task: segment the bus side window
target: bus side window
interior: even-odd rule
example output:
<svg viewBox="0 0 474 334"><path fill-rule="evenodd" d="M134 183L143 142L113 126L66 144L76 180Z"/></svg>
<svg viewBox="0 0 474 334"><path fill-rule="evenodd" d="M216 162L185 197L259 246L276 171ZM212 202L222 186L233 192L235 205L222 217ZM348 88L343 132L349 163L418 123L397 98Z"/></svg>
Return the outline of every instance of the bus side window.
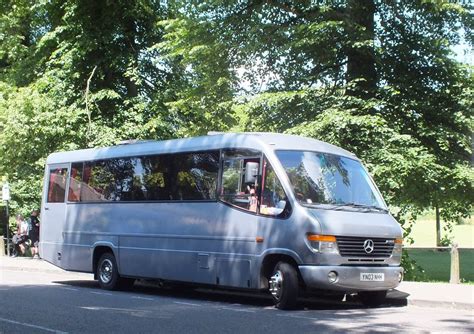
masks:
<svg viewBox="0 0 474 334"><path fill-rule="evenodd" d="M283 218L288 217L290 213L290 207L288 199L284 190L273 168L265 157L263 168L263 184L262 182L263 189L261 197L260 213L264 215L275 216Z"/></svg>
<svg viewBox="0 0 474 334"><path fill-rule="evenodd" d="M55 169L51 169L49 175L49 181L47 201L49 203L60 203L64 202L65 198L67 174L68 168L57 168Z"/></svg>
<svg viewBox="0 0 474 334"><path fill-rule="evenodd" d="M80 193L81 189L82 175L83 164L82 162L80 163L72 163L70 177L68 196L68 201L73 202L79 202L80 200Z"/></svg>
<svg viewBox="0 0 474 334"><path fill-rule="evenodd" d="M222 180L220 194L220 200L246 210L254 212L257 212L257 197L259 184L257 175L249 175L249 173L258 174L258 171L261 159L261 153L253 150L225 150L223 158L223 163Z"/></svg>

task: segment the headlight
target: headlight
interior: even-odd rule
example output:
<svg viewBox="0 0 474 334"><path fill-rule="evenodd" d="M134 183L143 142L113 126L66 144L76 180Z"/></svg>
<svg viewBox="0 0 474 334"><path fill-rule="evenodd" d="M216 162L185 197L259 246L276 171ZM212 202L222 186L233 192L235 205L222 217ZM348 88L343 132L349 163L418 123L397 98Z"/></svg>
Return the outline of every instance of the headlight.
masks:
<svg viewBox="0 0 474 334"><path fill-rule="evenodd" d="M398 238L394 240L393 255L396 256L401 256L402 252L403 242L403 238Z"/></svg>
<svg viewBox="0 0 474 334"><path fill-rule="evenodd" d="M307 234L307 238L311 246L315 251L323 253L338 253L338 250L335 236L321 235L311 234Z"/></svg>

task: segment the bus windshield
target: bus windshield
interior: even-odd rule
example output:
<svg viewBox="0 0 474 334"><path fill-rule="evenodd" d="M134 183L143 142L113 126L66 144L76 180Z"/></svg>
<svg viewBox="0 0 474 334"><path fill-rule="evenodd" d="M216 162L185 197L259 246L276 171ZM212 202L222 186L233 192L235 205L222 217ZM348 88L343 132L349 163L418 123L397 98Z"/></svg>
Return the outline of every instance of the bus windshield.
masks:
<svg viewBox="0 0 474 334"><path fill-rule="evenodd" d="M282 164L290 180L296 197L299 202L304 205L320 205L329 209L334 209L347 207L385 211L387 209L382 198L368 174L360 162L356 160L332 154L303 151L277 151L276 153Z"/></svg>

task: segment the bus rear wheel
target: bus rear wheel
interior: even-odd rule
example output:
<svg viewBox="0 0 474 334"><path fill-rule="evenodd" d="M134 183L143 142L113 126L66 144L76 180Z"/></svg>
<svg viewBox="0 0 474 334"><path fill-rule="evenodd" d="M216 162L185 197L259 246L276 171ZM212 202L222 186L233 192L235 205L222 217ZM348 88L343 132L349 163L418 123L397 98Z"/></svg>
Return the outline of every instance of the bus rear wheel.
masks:
<svg viewBox="0 0 474 334"><path fill-rule="evenodd" d="M275 267L269 281L269 289L276 307L285 310L296 308L297 303L299 284L298 275L294 267L286 262L278 262Z"/></svg>
<svg viewBox="0 0 474 334"><path fill-rule="evenodd" d="M100 258L97 264L96 272L99 285L102 289L109 290L116 290L120 289L125 290L131 289L133 285L135 280L130 278L124 278L120 277L118 269L114 255L111 253L104 253Z"/></svg>

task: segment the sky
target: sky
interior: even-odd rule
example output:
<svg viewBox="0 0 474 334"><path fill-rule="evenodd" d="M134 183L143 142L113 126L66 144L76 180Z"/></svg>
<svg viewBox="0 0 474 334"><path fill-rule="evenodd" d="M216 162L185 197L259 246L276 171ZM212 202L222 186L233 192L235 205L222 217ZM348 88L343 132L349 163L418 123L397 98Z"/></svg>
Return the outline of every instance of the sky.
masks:
<svg viewBox="0 0 474 334"><path fill-rule="evenodd" d="M455 59L461 62L469 65L474 66L474 50L465 43L454 46L452 49L455 54Z"/></svg>

